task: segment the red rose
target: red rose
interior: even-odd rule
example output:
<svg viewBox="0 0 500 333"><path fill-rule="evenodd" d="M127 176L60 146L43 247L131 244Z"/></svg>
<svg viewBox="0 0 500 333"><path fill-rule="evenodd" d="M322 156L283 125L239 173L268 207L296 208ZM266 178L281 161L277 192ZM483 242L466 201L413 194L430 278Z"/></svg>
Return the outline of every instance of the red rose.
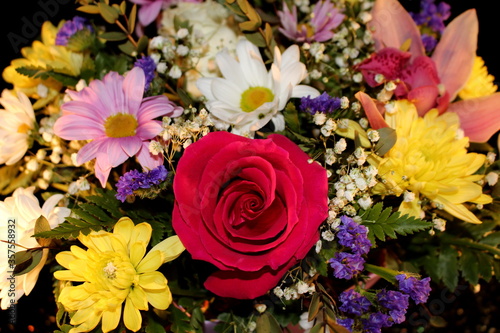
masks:
<svg viewBox="0 0 500 333"><path fill-rule="evenodd" d="M325 169L318 164L308 162L309 156L285 136L274 134L265 139L250 139L222 131L209 134L187 148L177 166L173 187L176 200L173 215L173 227L188 251L194 259L210 262L221 270L212 274L205 283L206 288L219 296L243 299L251 299L262 295L275 286L289 269L305 256L319 238L319 226L328 216L327 178Z"/></svg>

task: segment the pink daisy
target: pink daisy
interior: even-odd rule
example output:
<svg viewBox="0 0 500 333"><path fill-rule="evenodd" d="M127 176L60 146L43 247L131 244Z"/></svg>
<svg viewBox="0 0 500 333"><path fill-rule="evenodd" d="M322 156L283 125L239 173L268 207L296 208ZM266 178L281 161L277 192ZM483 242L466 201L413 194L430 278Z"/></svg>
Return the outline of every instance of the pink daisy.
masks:
<svg viewBox="0 0 500 333"><path fill-rule="evenodd" d="M162 156L155 156L149 153L148 142L162 131L161 122L153 119L163 116L176 117L182 113L183 109L169 101L167 97L162 95L143 98L145 79L144 71L140 67L135 67L124 77L115 72L110 72L101 80L94 80L80 92L66 91L72 100L62 105L62 115L56 122L54 126L54 133L65 140L93 140L88 143L78 152L76 161L80 165L95 158L95 173L104 188L111 169L121 164L130 157L135 156L143 168L152 169L162 164L163 160Z"/></svg>

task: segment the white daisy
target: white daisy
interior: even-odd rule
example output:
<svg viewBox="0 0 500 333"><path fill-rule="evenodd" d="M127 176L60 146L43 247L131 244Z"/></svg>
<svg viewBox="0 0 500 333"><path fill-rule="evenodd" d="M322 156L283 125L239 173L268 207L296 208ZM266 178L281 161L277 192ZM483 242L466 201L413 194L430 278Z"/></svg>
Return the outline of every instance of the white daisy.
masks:
<svg viewBox="0 0 500 333"><path fill-rule="evenodd" d="M40 216L44 216L48 221L51 228L55 227L65 220L65 217L69 216L70 210L65 207L58 207L57 204L63 198L63 194L56 194L47 199L41 208L37 198L33 193L34 187L16 189L11 196L0 202L0 242L0 258L2 265L0 265L0 289L1 309L7 309L11 304L11 302L17 302L21 296L29 294L35 285L41 270L45 264L48 257L49 248L43 248L41 261L32 270L25 274L13 277L12 274L12 268L8 263L13 257L13 252L23 251L27 248L36 248L40 246L33 236L36 221Z"/></svg>
<svg viewBox="0 0 500 333"><path fill-rule="evenodd" d="M29 147L29 141L30 133L34 128L36 120L32 105L28 97L22 92L15 93L6 89L1 93L0 103L5 108L0 110L0 117L2 120L0 123L0 164L12 165L19 161L25 154Z"/></svg>
<svg viewBox="0 0 500 333"><path fill-rule="evenodd" d="M236 53L239 61L230 56L225 50L217 54L216 62L224 78L200 78L197 82L198 88L207 99L206 107L214 116L234 126L231 132L242 135L249 135L261 128L275 117L275 126L278 131L284 129L284 124L278 111L284 109L289 99L309 96L313 98L319 96L319 91L309 86L298 84L307 77L307 71L305 65L300 62L300 52L297 45L291 45L282 55L276 46L274 54L274 60L269 71L268 71L257 47L246 39L242 39L237 43Z"/></svg>

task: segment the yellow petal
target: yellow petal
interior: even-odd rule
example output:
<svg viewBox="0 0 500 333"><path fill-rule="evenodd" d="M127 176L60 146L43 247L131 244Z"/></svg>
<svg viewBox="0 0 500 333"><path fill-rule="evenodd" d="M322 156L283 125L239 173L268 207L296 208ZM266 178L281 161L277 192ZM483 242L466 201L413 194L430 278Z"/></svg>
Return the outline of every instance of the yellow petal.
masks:
<svg viewBox="0 0 500 333"><path fill-rule="evenodd" d="M89 317L87 321L86 321L80 325L75 327L73 332L88 332L92 330L96 327L100 320L102 316L102 313L96 313L96 314Z"/></svg>
<svg viewBox="0 0 500 333"><path fill-rule="evenodd" d="M103 333L105 333L113 330L118 326L121 316L121 306L119 306L113 311L104 311L102 317L102 329Z"/></svg>
<svg viewBox="0 0 500 333"><path fill-rule="evenodd" d="M151 291L146 291L147 298L149 303L155 308L160 310L164 310L168 308L172 302L172 295L169 288L168 287L163 291L159 292Z"/></svg>
<svg viewBox="0 0 500 333"><path fill-rule="evenodd" d="M140 312L137 308L135 308L131 300L127 299L125 303L124 313L123 317L125 326L130 330L134 332L138 331L141 328L142 320Z"/></svg>
<svg viewBox="0 0 500 333"><path fill-rule="evenodd" d="M468 222L477 224L481 224L482 222L468 209L463 205L461 204L453 204L448 201L444 198L442 197L438 197L435 201L442 204L445 211L462 220Z"/></svg>
<svg viewBox="0 0 500 333"><path fill-rule="evenodd" d="M57 254L56 257L55 256L57 262L62 266L67 269L69 269L69 263L77 258L69 251L62 251Z"/></svg>
<svg viewBox="0 0 500 333"><path fill-rule="evenodd" d="M141 274L139 277L139 285L143 288L149 290L162 290L167 287L167 280L164 275L160 272L156 271L152 272L146 273L145 274Z"/></svg>
<svg viewBox="0 0 500 333"><path fill-rule="evenodd" d="M115 225L113 231L114 234L118 234L122 236L125 240L127 244L128 244L132 235L134 227L134 223L133 222L130 218L126 217L123 217L119 219L119 220Z"/></svg>
<svg viewBox="0 0 500 333"><path fill-rule="evenodd" d="M151 225L145 222L143 222L138 224L134 227L133 232L130 239L129 246L134 243L137 242L143 242L147 244L149 243L151 236L152 232L152 228Z"/></svg>
<svg viewBox="0 0 500 333"><path fill-rule="evenodd" d="M148 310L148 305L147 298L146 294L143 289L139 287L134 287L136 288L132 288L127 298L131 300L134 306L135 307L140 310Z"/></svg>
<svg viewBox="0 0 500 333"><path fill-rule="evenodd" d="M148 252L148 253L140 262L137 266L136 269L137 273L141 274L142 273L150 272L155 271L163 264L163 256L161 252L162 251L154 251L152 250Z"/></svg>
<svg viewBox="0 0 500 333"><path fill-rule="evenodd" d="M80 282L84 282L87 280L86 279L80 276L75 275L72 271L66 270L62 270L54 272L54 277L59 280L68 281Z"/></svg>
<svg viewBox="0 0 500 333"><path fill-rule="evenodd" d="M157 250L161 251L163 255L163 263L171 261L175 259L185 250L184 246L177 235L170 237L166 239L154 246L150 252Z"/></svg>
<svg viewBox="0 0 500 333"><path fill-rule="evenodd" d="M138 264L143 258L146 252L146 248L147 244L142 242L136 242L130 246L130 262L135 268Z"/></svg>
<svg viewBox="0 0 500 333"><path fill-rule="evenodd" d="M94 311L92 307L88 307L90 308L79 309L71 318L71 324L73 325L77 325L81 324L86 321L91 317L95 315Z"/></svg>

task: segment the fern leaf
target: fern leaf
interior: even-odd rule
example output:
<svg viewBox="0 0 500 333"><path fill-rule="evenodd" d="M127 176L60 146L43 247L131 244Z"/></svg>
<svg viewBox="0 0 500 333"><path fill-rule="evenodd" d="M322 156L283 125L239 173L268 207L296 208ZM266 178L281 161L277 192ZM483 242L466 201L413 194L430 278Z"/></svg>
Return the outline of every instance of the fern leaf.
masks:
<svg viewBox="0 0 500 333"><path fill-rule="evenodd" d="M378 203L361 214L362 222L369 230L368 237L373 244L375 244L375 238L385 242L387 237L394 239L396 239L398 234L404 236L430 228L432 226L432 222L427 221L406 215L401 216L401 212L392 212L392 209L388 207L384 209L382 203Z"/></svg>

